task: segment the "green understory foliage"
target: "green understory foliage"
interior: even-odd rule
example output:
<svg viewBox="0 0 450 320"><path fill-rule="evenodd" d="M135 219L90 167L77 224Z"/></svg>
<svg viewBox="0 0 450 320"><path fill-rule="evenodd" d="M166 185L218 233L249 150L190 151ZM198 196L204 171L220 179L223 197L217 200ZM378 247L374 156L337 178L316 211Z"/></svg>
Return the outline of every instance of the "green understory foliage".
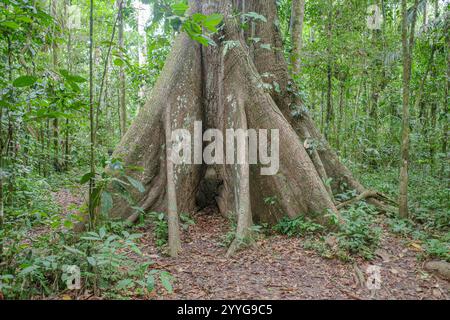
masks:
<svg viewBox="0 0 450 320"><path fill-rule="evenodd" d="M284 218L273 228L277 232L292 237L302 237L307 239L304 245L306 249L312 249L329 258L337 257L346 261L355 256L361 256L366 259L372 259L377 248L383 231L380 227L384 222L387 226L386 231L391 232L401 237L406 247L412 240L420 246L421 250L417 255L418 259L439 259L450 261L450 214L448 206L449 189L442 180L428 176L424 177L420 171L411 175L411 208L412 218L405 220L399 218L392 214L381 218L373 207L362 202L340 211L346 224L336 232L331 232L302 216L295 219ZM378 190L389 196L395 195L397 191L397 169L387 168L382 175L377 172L355 166L352 170L359 175L365 185L371 189ZM346 201L355 196L353 190L334 197L339 201Z"/></svg>
<svg viewBox="0 0 450 320"><path fill-rule="evenodd" d="M144 297L161 285L168 293L172 291L172 276L166 272L152 269L152 261L145 257L139 248L139 239L142 235L134 232L130 227L121 222L111 221L99 227L94 231L76 234L65 227L71 227L72 221L70 215L64 218L60 214L58 210L51 214L44 207L53 203L47 198L49 202L42 207L35 205L31 207L36 212L46 211L46 215L38 214L31 217L27 215L18 216L9 222L6 227L7 249L4 253L0 271L0 290L6 298L17 298L26 299L65 294L70 296L86 292L107 297L122 298L139 296ZM82 289L73 291L67 289L67 281L70 277L68 270L71 265L80 268Z"/></svg>
<svg viewBox="0 0 450 320"><path fill-rule="evenodd" d="M381 233L381 229L377 226L375 219L376 211L364 202L352 206L345 210L341 210L341 215L345 223L343 224L338 224L337 219L333 213L328 216L336 227L336 231L329 231L324 227L302 216L292 219L286 218L282 220L273 228L276 232L292 237L300 237L308 239L304 245L306 249L313 249L317 251L322 255L329 258L336 257L344 260L348 260L355 256L361 256L366 259L372 259L374 255L374 251L378 245Z"/></svg>
<svg viewBox="0 0 450 320"><path fill-rule="evenodd" d="M391 231L403 237L417 241L421 244L423 251L421 258L435 258L449 261L450 249L450 210L449 203L450 191L449 186L446 180L426 173L426 168L419 166L412 170L410 177L410 203L409 203L411 215L410 219L401 219L393 215L389 217L388 224ZM382 176L376 172L360 172L361 168L355 169L362 181L369 187L373 189L379 190L388 195L394 196L397 188L396 184L397 170L392 168L384 171Z"/></svg>
<svg viewBox="0 0 450 320"><path fill-rule="evenodd" d="M153 227L153 232L155 243L159 249L164 249L168 242L168 226L167 217L165 213L161 213L151 212L152 213L142 215L145 217L144 222L145 224L145 219L150 222ZM190 226L195 224L194 218L191 218L189 214L181 213L180 216L180 225L183 230L188 230Z"/></svg>

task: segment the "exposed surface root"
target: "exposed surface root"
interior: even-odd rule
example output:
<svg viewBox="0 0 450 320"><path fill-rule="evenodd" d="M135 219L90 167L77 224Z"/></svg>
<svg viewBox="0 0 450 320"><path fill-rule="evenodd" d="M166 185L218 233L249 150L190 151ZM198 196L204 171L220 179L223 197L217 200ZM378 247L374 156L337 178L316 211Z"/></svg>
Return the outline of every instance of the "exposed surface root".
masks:
<svg viewBox="0 0 450 320"><path fill-rule="evenodd" d="M380 195L378 192L370 190L367 190L355 197L336 206L337 209L341 209L355 203L368 198L376 198L380 196Z"/></svg>

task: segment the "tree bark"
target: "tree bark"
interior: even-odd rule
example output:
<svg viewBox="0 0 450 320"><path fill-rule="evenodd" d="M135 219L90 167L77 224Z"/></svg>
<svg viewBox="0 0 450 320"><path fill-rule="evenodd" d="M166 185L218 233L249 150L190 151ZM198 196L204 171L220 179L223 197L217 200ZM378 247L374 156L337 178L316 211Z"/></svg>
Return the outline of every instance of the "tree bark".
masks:
<svg viewBox="0 0 450 320"><path fill-rule="evenodd" d="M446 159L443 162L441 169L441 175L443 175L445 171L446 161L450 160L449 159L448 152L448 138L449 130L448 125L450 120L449 117L449 100L450 78L450 23L447 19L445 29L446 38L445 36L446 46L446 52L447 68L446 72L447 78L445 85L444 94L444 122L442 138L442 153Z"/></svg>
<svg viewBox="0 0 450 320"><path fill-rule="evenodd" d="M428 135L429 147L429 157L431 173L433 173L435 164L435 159L436 143L435 143L437 136L437 131L436 124L437 126L438 101L432 101L430 111L430 117L429 128L427 131ZM431 73L430 77L434 79L437 77L437 70L436 65L434 62L431 66ZM435 12L435 19L437 20L439 17L439 7L438 3Z"/></svg>
<svg viewBox="0 0 450 320"><path fill-rule="evenodd" d="M59 136L59 121L57 117L53 121L53 147L54 151L53 166L54 170L58 172L60 171L61 167L59 156L60 139ZM58 46L56 40L58 36L56 29L56 24L55 24L52 31L52 38L53 36L52 44L53 69L57 72L59 63L58 58ZM51 12L54 19L58 22L58 17L57 2L54 0L52 2L52 8Z"/></svg>
<svg viewBox="0 0 450 320"><path fill-rule="evenodd" d="M94 47L93 43L94 39L94 0L90 0L89 44L89 108L90 112L89 116L90 124L90 174L91 176L89 180L89 201L88 205L89 213L89 226L91 230L94 226L95 220L94 191L95 185L95 139L94 106L94 86L93 53Z"/></svg>
<svg viewBox="0 0 450 320"><path fill-rule="evenodd" d="M291 24L290 28L292 49L291 58L291 62L293 70L293 75L299 75L301 70L301 52L303 45L303 30L305 10L305 0L292 0L291 19Z"/></svg>
<svg viewBox="0 0 450 320"><path fill-rule="evenodd" d="M363 194L366 190L342 163L320 133L307 113L297 116L292 113L292 108L304 105L297 96L289 75L288 66L281 49L282 43L276 22L276 3L271 0L253 1L245 4L247 12L256 12L266 17L267 23L255 22L254 35L262 40L255 45L251 54L239 22L232 14L234 9L242 7L240 1L234 1L217 0L206 3L191 2L191 11L205 14L220 13L225 17L220 33L214 37L217 46L202 47L183 34L179 34L162 72L146 103L116 149L114 156L122 159L126 166L141 166L145 171L127 173L142 182L146 190L142 193L130 190L137 204L146 212L193 212L196 208L196 194L206 171L206 165L179 165L171 162L166 148L170 147L167 130L169 121L171 130L185 129L195 138L195 121L203 121L203 131L214 128L225 133L226 129L247 129L266 130L277 129L279 133L279 171L276 175L262 176L258 165L240 164L213 164L218 180L216 203L222 215L237 217L237 229L234 241L227 254L232 255L242 243L251 238L251 227L254 222L274 223L286 216L293 218L304 214L325 225L330 225L329 213L341 218L333 200L332 188L337 191L345 185ZM124 199L116 198L111 215L135 221L138 215ZM378 194L373 193L368 200L382 207L382 203L377 200ZM317 141L321 147L308 149L308 139ZM264 83L279 83L280 90L268 89ZM202 155L203 149L196 150L193 144L194 158ZM177 207L170 208L170 199L176 199ZM225 49L230 41L235 41L238 45ZM334 181L330 186L325 182L328 176ZM273 49L269 50L260 44L270 44ZM276 199L267 205L267 198Z"/></svg>
<svg viewBox="0 0 450 320"><path fill-rule="evenodd" d="M3 155L4 149L3 126L3 108L0 108L0 232L3 233L4 227L4 171L4 159ZM3 235L0 239L0 263L2 262L3 248Z"/></svg>
<svg viewBox="0 0 450 320"><path fill-rule="evenodd" d="M124 135L127 129L127 121L126 98L126 86L125 73L124 66L122 64L119 71L119 83L120 105L119 109L120 111L120 128L122 136ZM119 58L123 59L124 41L124 28L123 9L123 5L124 5L122 0L116 0L119 8L119 17L118 21L119 27L118 34Z"/></svg>
<svg viewBox="0 0 450 320"><path fill-rule="evenodd" d="M165 128L166 150L167 183L167 206L168 228L169 248L171 257L177 257L181 247L180 232L178 211L176 191L176 184L174 168L175 166L172 160L172 149L171 106L169 103L165 114Z"/></svg>
<svg viewBox="0 0 450 320"><path fill-rule="evenodd" d="M327 36L328 40L327 49L327 104L326 113L325 128L324 133L327 140L330 138L331 128L334 117L333 103L332 82L333 71L332 54L333 29L333 22L332 18L333 12L333 0L330 0L329 3L328 19L327 28Z"/></svg>
<svg viewBox="0 0 450 320"><path fill-rule="evenodd" d="M408 23L407 0L402 0L402 12L403 16L402 27L403 66L403 105L402 128L401 153L400 183L399 202L399 215L403 218L408 218L409 214L408 207L408 180L409 152L409 135L410 131L409 122L409 116L410 112L409 108L411 71L412 63L412 53L414 44L415 22L416 24L418 0L415 0L413 18L408 43Z"/></svg>

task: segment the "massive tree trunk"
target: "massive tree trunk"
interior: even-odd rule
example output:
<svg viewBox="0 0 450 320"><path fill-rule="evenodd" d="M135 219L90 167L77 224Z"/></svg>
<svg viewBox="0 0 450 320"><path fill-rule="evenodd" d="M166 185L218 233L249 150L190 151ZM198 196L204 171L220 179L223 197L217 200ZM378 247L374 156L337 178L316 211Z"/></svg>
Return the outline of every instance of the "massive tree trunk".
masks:
<svg viewBox="0 0 450 320"><path fill-rule="evenodd" d="M167 164L165 146L168 145L166 135L166 113L170 110L171 130L187 129L194 138L194 121L203 121L203 131L211 128L220 129L225 133L225 129L279 129L279 172L274 175L260 175L260 165L238 164L234 165L218 164L208 167L204 165L174 165L174 177L178 212L191 212L196 209L197 193L207 170L214 173L218 180L215 201L222 215L237 217L237 229L236 240L231 247L229 253L234 251L238 243L248 236L253 221L273 223L286 215L293 218L302 215L308 216L323 224L328 224L330 213L339 214L333 199L331 188L325 181L330 178L335 192L345 185L362 193L366 190L340 161L318 130L308 114L304 112L299 116L294 110L301 110L303 105L295 93L296 89L289 77L288 68L281 49L282 43L276 21L276 6L273 0L252 1L246 3L246 12L258 12L267 18L267 23L255 22L254 34L261 39L250 56L246 39L249 35L240 30L238 18L232 16L234 11L242 8L241 1L212 0L192 5L192 11L207 14L218 12L224 15L224 24L215 39L217 46L202 47L184 34L179 35L163 70L147 102L115 151L115 156L122 158L126 165L141 166L145 170L133 176L144 184L146 190L143 194L131 190L138 204L146 211L168 212ZM134 221L138 215L125 200L116 199L112 214ZM194 157L201 156L203 150L194 150ZM272 44L270 50L260 44ZM372 198L373 204L380 204L376 199ZM267 83L273 84L272 89L268 89Z"/></svg>

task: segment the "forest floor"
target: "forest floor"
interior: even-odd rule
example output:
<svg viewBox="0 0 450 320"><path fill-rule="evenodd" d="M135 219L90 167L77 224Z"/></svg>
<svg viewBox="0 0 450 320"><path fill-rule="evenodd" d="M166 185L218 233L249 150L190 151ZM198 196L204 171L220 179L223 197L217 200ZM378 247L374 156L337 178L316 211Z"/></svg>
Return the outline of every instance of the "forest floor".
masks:
<svg viewBox="0 0 450 320"><path fill-rule="evenodd" d="M374 260L368 261L357 258L352 262L343 262L337 259L330 259L323 257L314 251L305 250L302 245L304 238L290 238L280 235L260 237L253 246L242 251L232 258L225 258L226 248L223 244L223 238L230 230L230 224L228 220L209 210L193 215L195 223L183 232L182 252L178 258L171 258L162 253L155 243L152 224L138 229L144 235L140 240L140 245L145 257L150 258L154 263L151 268L169 271L174 277L174 291L170 294L162 290L154 295L154 299L421 299L450 299L450 283L427 272L423 269L424 262L417 259L418 248L407 239L396 236L389 232L381 216L379 221L383 231L380 245ZM372 265L380 267L381 288L377 290L367 290L365 283L367 276L366 269ZM80 204L82 200L65 189L54 194L55 201L64 208L69 208L74 204Z"/></svg>

